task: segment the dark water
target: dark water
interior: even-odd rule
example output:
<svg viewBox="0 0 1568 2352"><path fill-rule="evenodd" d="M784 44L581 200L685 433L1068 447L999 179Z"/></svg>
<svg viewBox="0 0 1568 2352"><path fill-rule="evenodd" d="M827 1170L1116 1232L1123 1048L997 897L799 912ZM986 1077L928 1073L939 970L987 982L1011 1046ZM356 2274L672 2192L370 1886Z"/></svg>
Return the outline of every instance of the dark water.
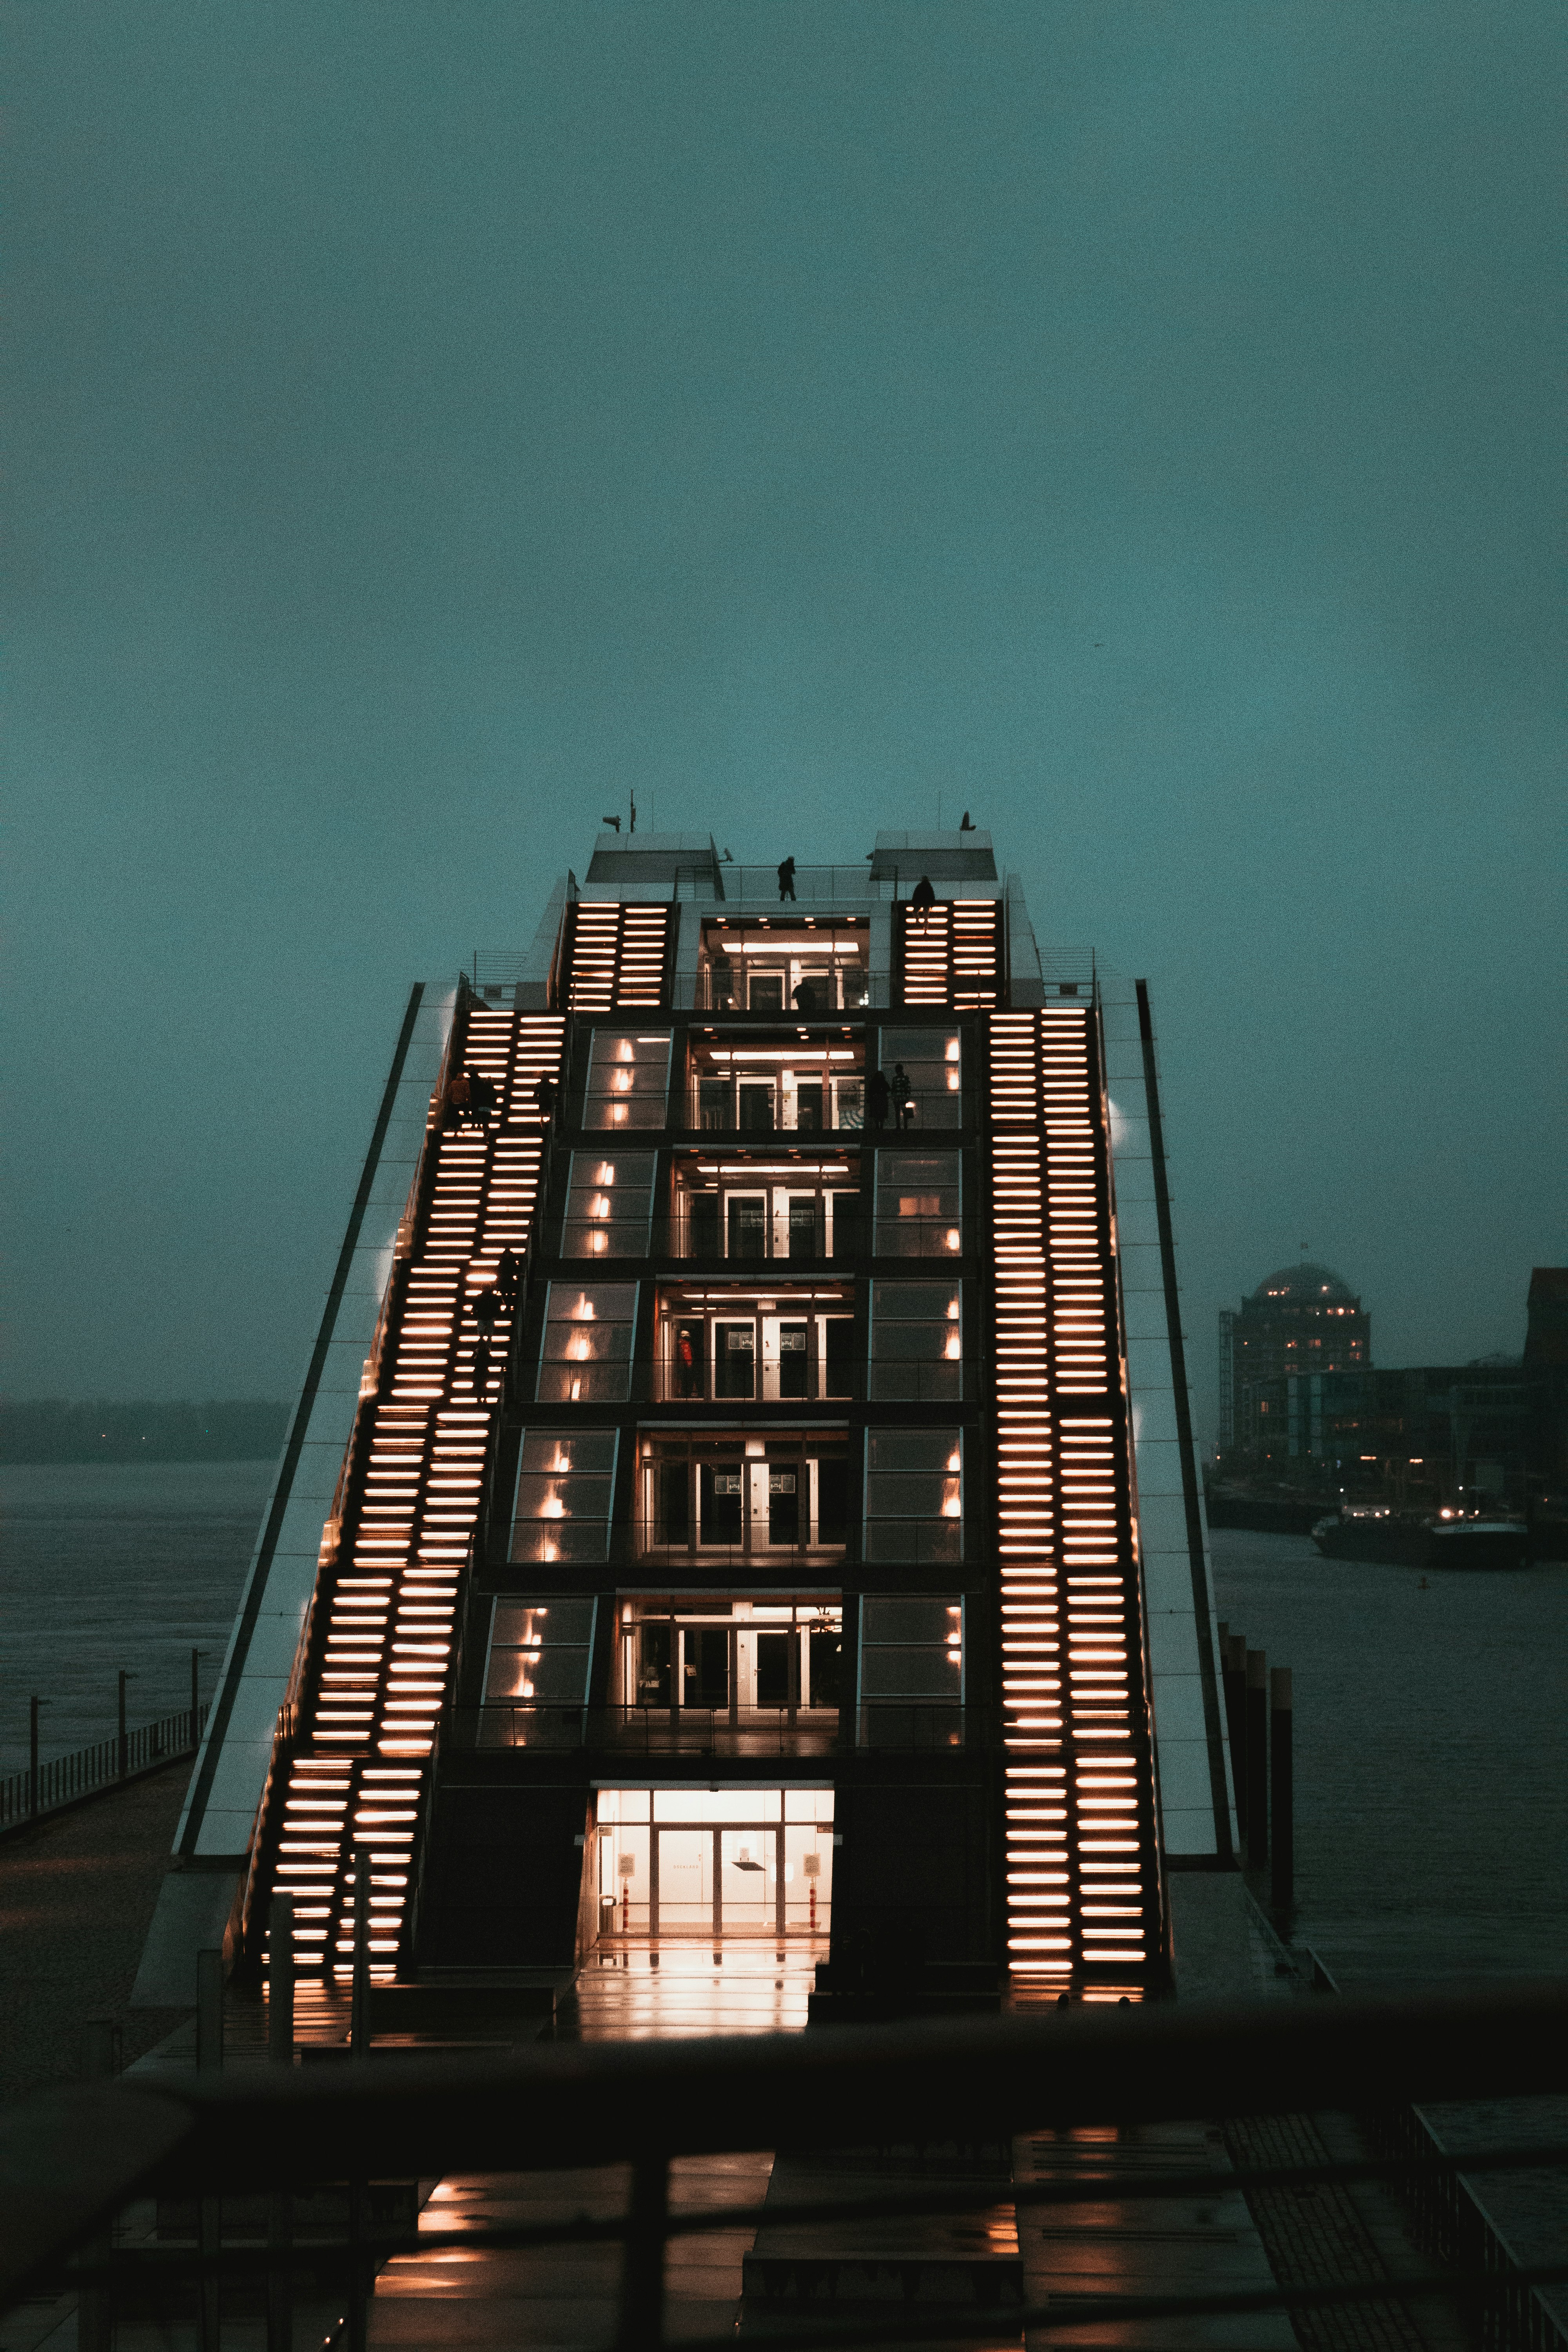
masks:
<svg viewBox="0 0 1568 2352"><path fill-rule="evenodd" d="M1557 1563L1507 1572L1435 1572L1321 1559L1307 1538L1220 1530L1213 1536L1218 1614L1294 1675L1298 1937L1313 1946L1346 1991L1462 1977L1563 1974L1568 1963L1568 1570ZM1536 2172L1475 2179L1485 2207L1523 2262L1558 2262L1568 2248L1568 2173ZM1568 2099L1547 2098L1431 2107L1428 2117L1455 2153L1486 2146L1568 2144ZM1568 2321L1568 2295L1552 2289L1547 2300Z"/></svg>
<svg viewBox="0 0 1568 2352"><path fill-rule="evenodd" d="M1437 1572L1321 1559L1308 1538L1219 1529L1213 1538L1218 1614L1294 1673L1299 1935L1317 1948L1342 1983L1364 1987L1463 1975L1554 1974L1568 1963L1568 1568L1555 1563L1508 1572Z"/></svg>
<svg viewBox="0 0 1568 2352"><path fill-rule="evenodd" d="M270 1462L158 1465L7 1465L0 1468L0 1775L26 1766L29 1694L47 1699L40 1721L43 1756L66 1753L114 1732L117 1669L131 1670L127 1715L133 1725L189 1705L191 1647L205 1652L199 1664L203 1697L214 1689L274 1467Z"/></svg>

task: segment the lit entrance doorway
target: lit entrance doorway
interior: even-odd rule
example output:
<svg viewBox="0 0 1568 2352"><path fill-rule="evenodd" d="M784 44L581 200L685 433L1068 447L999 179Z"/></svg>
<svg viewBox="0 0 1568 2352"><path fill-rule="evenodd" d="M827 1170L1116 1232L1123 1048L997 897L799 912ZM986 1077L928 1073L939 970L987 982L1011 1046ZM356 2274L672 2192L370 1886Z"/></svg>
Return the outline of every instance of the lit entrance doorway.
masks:
<svg viewBox="0 0 1568 2352"><path fill-rule="evenodd" d="M834 1791L829 1788L648 1788L598 1790L595 1832L597 1944L602 1948L673 1943L785 1942L826 1938L831 1924Z"/></svg>

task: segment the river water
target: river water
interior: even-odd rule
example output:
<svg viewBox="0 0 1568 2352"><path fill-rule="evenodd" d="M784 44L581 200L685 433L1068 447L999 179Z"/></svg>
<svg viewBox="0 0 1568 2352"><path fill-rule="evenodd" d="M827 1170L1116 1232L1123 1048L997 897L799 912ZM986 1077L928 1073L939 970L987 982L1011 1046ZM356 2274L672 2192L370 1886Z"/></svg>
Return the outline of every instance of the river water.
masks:
<svg viewBox="0 0 1568 2352"><path fill-rule="evenodd" d="M205 1652L198 1664L203 1698L212 1696L275 1465L270 1461L191 1465L0 1465L0 1775L26 1767L29 1695L42 1696L41 1752L47 1759L111 1735L116 1726L116 1675L122 1666L137 1677L128 1689L128 1715L132 1726L189 1706L191 1648Z"/></svg>

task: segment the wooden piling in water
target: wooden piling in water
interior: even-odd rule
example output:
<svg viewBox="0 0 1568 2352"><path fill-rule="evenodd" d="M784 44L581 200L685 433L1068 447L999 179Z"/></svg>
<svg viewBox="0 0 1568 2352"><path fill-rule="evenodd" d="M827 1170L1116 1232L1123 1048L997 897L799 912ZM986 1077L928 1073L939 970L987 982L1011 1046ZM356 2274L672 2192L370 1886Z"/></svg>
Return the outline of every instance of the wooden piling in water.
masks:
<svg viewBox="0 0 1568 2352"><path fill-rule="evenodd" d="M1247 1857L1253 1867L1262 1867L1268 1859L1268 1677L1266 1651L1247 1649L1245 1653L1245 1686L1247 1771L1248 1794L1247 1834Z"/></svg>
<svg viewBox="0 0 1568 2352"><path fill-rule="evenodd" d="M1272 1845L1271 1903L1277 1924L1288 1927L1293 1906L1293 1714L1291 1670L1276 1667L1270 1673L1270 1746Z"/></svg>

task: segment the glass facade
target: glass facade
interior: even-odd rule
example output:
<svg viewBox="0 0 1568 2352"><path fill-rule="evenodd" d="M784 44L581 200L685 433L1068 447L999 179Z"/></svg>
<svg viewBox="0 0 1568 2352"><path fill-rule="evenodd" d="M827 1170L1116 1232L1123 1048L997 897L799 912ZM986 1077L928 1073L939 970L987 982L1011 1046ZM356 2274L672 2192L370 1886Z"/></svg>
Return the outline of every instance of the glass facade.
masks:
<svg viewBox="0 0 1568 2352"><path fill-rule="evenodd" d="M911 1564L960 1561L963 1552L963 1435L961 1430L872 1429L867 1431L863 1556L868 1563Z"/></svg>
<svg viewBox="0 0 1568 2352"><path fill-rule="evenodd" d="M536 1391L539 1402L584 1403L626 1401L631 1393L632 1348L638 1286L552 1282L548 1286L546 1313Z"/></svg>
<svg viewBox="0 0 1568 2352"><path fill-rule="evenodd" d="M514 1561L602 1561L607 1559L619 1433L615 1429L575 1429L558 1431L530 1429L521 1434L510 1555Z"/></svg>
<svg viewBox="0 0 1568 2352"><path fill-rule="evenodd" d="M566 1257L642 1257L650 1248L657 1154L652 1151L631 1150L608 1159L596 1152L572 1152L561 1255Z"/></svg>
<svg viewBox="0 0 1568 2352"><path fill-rule="evenodd" d="M914 1280L877 1276L871 1283L871 1336L868 1394L874 1400L901 1402L948 1402L960 1400L963 1392L962 1286L958 1278Z"/></svg>
<svg viewBox="0 0 1568 2352"><path fill-rule="evenodd" d="M596 1027L593 1030L583 1118L584 1129L662 1129L666 1125L672 1033L644 1033Z"/></svg>

